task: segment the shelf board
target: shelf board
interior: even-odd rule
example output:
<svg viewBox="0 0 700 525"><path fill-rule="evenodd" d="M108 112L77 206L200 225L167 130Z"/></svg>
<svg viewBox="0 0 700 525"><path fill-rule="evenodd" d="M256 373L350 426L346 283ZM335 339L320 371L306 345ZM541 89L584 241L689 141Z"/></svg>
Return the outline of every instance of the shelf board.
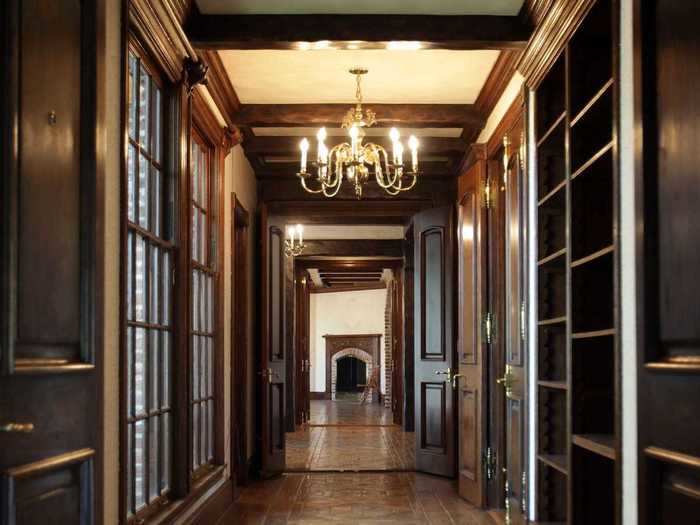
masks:
<svg viewBox="0 0 700 525"><path fill-rule="evenodd" d="M571 181L583 173L599 159L612 149L614 144L614 140L612 140L595 153L591 158L584 163L577 169L574 172L571 176Z"/></svg>
<svg viewBox="0 0 700 525"><path fill-rule="evenodd" d="M616 460L616 455L614 439L614 435L610 434L574 434L572 437L572 442L576 445L589 451L605 457L612 460Z"/></svg>
<svg viewBox="0 0 700 525"><path fill-rule="evenodd" d="M566 248L563 248L539 260L537 264L540 266L544 265L566 254Z"/></svg>
<svg viewBox="0 0 700 525"><path fill-rule="evenodd" d="M589 101L576 115L570 122L570 127L572 127L595 105L597 101L605 95L608 90L612 87L613 83L613 79L611 78L606 81L606 82L601 88Z"/></svg>
<svg viewBox="0 0 700 525"><path fill-rule="evenodd" d="M614 245L610 245L593 253L581 258L571 262L571 267L574 268L586 264L613 252L614 252Z"/></svg>
<svg viewBox="0 0 700 525"><path fill-rule="evenodd" d="M565 316L561 316L563 317L558 317L554 318L539 320L538 322L538 326L554 325L555 324L565 323L567 321L567 317Z"/></svg>
<svg viewBox="0 0 700 525"><path fill-rule="evenodd" d="M568 389L567 385L565 381L557 381L543 380L539 380L538 383L539 386L554 389L567 391Z"/></svg>
<svg viewBox="0 0 700 525"><path fill-rule="evenodd" d="M560 124L562 123L566 116L566 111L563 111L557 119L553 123L537 142L538 149L553 133Z"/></svg>
<svg viewBox="0 0 700 525"><path fill-rule="evenodd" d="M572 339L588 339L601 337L612 336L616 335L616 330L611 328L612 329L606 329L594 331L580 332L572 333Z"/></svg>
<svg viewBox="0 0 700 525"><path fill-rule="evenodd" d="M538 201L538 207L543 205L544 204L550 199L557 194L558 190L559 191L566 186L566 180L564 180Z"/></svg>
<svg viewBox="0 0 700 525"><path fill-rule="evenodd" d="M549 466L557 470L563 474L568 476L567 461L566 455L541 454L537 455L539 460Z"/></svg>

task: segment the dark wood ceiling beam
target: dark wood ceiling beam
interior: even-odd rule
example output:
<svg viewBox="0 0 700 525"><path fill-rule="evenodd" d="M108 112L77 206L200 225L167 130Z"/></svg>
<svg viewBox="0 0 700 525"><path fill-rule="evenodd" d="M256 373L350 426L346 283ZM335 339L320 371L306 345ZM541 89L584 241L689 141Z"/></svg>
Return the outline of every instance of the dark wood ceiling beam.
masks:
<svg viewBox="0 0 700 525"><path fill-rule="evenodd" d="M266 136L256 136L245 141L243 146L247 153L251 154L272 155L299 155L299 144L302 138L298 136L280 136L276 137ZM419 137L419 154L424 155L448 155L454 153L463 153L468 145L460 138L428 137ZM365 137L365 142L371 142L379 145L391 152L391 140L387 137L373 137ZM335 145L349 140L345 138L332 136L326 140L326 145L330 148ZM315 137L308 136L312 143L312 148L315 152Z"/></svg>
<svg viewBox="0 0 700 525"><path fill-rule="evenodd" d="M186 28L187 35L195 47L215 49L299 49L302 42L324 42L327 47L361 49L383 49L392 41L419 41L424 49L451 49L458 50L481 49L520 49L525 46L531 33L531 27L522 16L490 16L476 15L454 16L400 15L336 15L322 14L300 15L204 15L197 13L191 16Z"/></svg>
<svg viewBox="0 0 700 525"><path fill-rule="evenodd" d="M483 115L472 105L466 104L376 104L366 103L365 107L377 113L377 127L434 127L438 128L453 127L481 127L485 122ZM345 114L352 104L245 104L234 116L235 123L240 126L261 127L302 127L307 126L318 127L322 126L339 127Z"/></svg>

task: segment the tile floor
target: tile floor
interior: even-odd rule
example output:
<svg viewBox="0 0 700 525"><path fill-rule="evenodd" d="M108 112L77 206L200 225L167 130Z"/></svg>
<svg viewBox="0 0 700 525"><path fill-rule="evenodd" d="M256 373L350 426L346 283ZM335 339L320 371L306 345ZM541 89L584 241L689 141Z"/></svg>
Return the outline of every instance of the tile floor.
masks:
<svg viewBox="0 0 700 525"><path fill-rule="evenodd" d="M255 482L244 488L239 499L219 521L219 525L238 524L299 524L310 525L331 523L360 525L369 524L441 524L492 525L493 521L486 513L476 509L458 497L453 481L416 473L308 473L304 474L286 474L277 479Z"/></svg>

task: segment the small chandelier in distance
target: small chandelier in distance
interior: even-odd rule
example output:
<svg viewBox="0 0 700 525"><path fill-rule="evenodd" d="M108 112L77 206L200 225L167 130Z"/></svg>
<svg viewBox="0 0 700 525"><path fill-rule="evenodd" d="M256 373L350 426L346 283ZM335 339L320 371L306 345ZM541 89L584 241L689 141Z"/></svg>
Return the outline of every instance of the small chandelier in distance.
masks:
<svg viewBox="0 0 700 525"><path fill-rule="evenodd" d="M303 228L299 223L295 226L287 226L287 237L284 242L284 253L286 257L296 257L302 254L304 249L306 246L303 242Z"/></svg>
<svg viewBox="0 0 700 525"><path fill-rule="evenodd" d="M400 140L400 134L396 128L392 128L389 135L392 142L391 163L385 147L369 142L363 145L364 129L376 124L376 114L368 108L363 115L362 104L361 77L369 71L360 67L348 71L356 77L357 88L356 93L357 102L354 108L349 109L342 122L342 127L348 130L350 143L345 142L332 147L329 151L325 143L327 135L325 127L317 132L317 159L311 163L316 172L314 176L307 171L307 161L309 146L309 141L305 138L300 142L301 158L300 170L297 174L304 189L310 193L321 193L327 197L333 197L337 195L344 179L353 184L357 198L361 199L364 184L368 182L372 174L381 188L392 196L411 189L416 185L418 171L418 140L413 135L409 138L408 146L411 151L411 170L404 168L404 147ZM309 186L310 179L314 186Z"/></svg>

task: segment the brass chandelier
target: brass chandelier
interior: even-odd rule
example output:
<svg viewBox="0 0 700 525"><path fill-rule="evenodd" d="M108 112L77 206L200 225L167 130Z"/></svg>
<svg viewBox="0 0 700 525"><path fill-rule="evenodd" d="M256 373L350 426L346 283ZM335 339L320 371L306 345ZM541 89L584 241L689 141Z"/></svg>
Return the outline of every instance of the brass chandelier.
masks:
<svg viewBox="0 0 700 525"><path fill-rule="evenodd" d="M358 200L362 197L363 187L373 175L379 186L392 196L411 189L416 185L418 173L418 140L412 134L408 141L411 156L410 169L404 166L404 147L400 140L400 132L392 127L389 136L392 142L392 151L391 158L383 146L369 142L364 144L365 130L376 123L376 114L368 108L363 114L362 103L361 78L369 71L363 68L356 68L348 71L356 77L356 96L357 102L354 108L349 109L342 122L342 128L347 129L351 141L335 145L329 151L325 143L327 135L325 127L320 128L317 134L317 149L316 160L310 163L315 173L308 173L307 168L309 141L305 138L300 142L301 158L300 170L297 174L304 189L310 193L322 194L327 197L333 197L337 195L344 179L353 185Z"/></svg>

